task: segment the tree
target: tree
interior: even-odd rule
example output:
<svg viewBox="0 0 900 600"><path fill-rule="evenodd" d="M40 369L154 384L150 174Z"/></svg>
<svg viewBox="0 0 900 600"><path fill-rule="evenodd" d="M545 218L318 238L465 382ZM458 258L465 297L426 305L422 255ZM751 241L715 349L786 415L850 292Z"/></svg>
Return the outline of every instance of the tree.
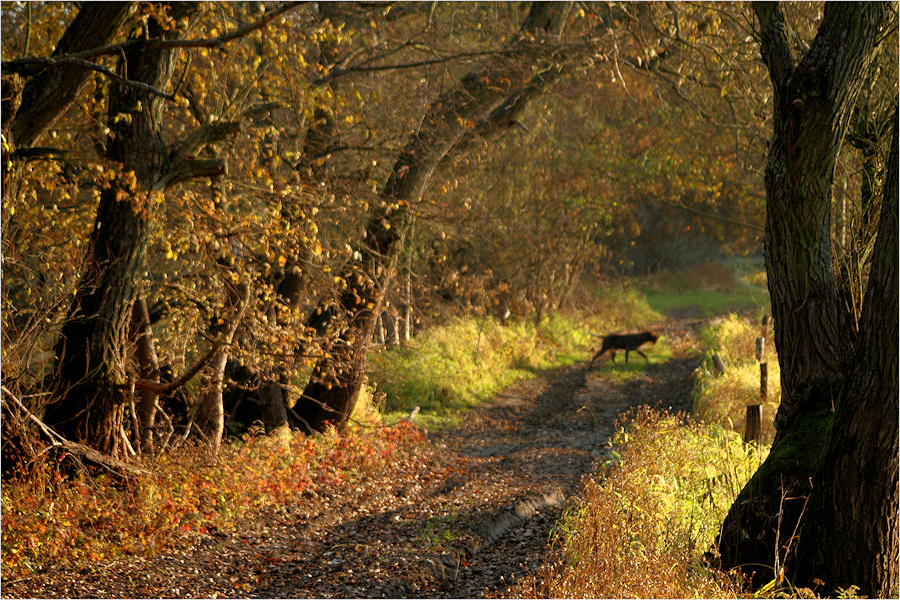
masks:
<svg viewBox="0 0 900 600"><path fill-rule="evenodd" d="M144 270L150 212L168 185L180 176L174 174L186 165L168 161L169 150L162 137L163 99L158 93L117 83L109 89L108 124L111 133L106 150L107 158L122 166L112 185L101 192L95 227L91 236L87 270L71 306L56 349L58 368L58 395L46 408L44 422L69 439L79 441L115 457L125 456L124 422L127 394L126 356L133 306L138 294L137 284ZM168 88L175 69L178 50L132 45L125 49L119 69L131 79L157 90ZM148 34L159 39L176 39L199 7L188 4L174 6L171 12L159 4L147 19ZM88 3L81 10L89 12L100 9Z"/></svg>
<svg viewBox="0 0 900 600"><path fill-rule="evenodd" d="M455 149L466 144L470 134L487 135L511 126L513 118L535 94L555 80L555 46L542 41L564 29L570 7L568 3L533 3L520 31L503 56L466 74L456 88L446 93L431 105L419 128L400 153L369 217L359 254L361 258L350 263L341 276L346 286L338 304L348 316L337 341L315 367L312 378L294 409L307 426L319 430L331 423L342 425L351 413L362 382L368 347L381 302L382 281L393 272L393 263L411 218L410 208L418 203L438 165ZM328 322L328 312L320 311L311 323L319 329Z"/></svg>
<svg viewBox="0 0 900 600"><path fill-rule="evenodd" d="M141 280L144 276L151 223L159 205L163 204L167 188L197 178L218 178L226 172L226 162L219 157L197 157L203 149L239 131L239 122L210 119L171 144L164 139L168 108L163 101L175 99L165 91L172 83L182 46L219 47L258 28L296 5L280 4L256 22L209 40L182 40L186 31L203 11L199 3L153 3L142 6L139 22L131 30L131 38L121 44L84 50L77 56L65 55L50 63L49 68L67 67L74 60L80 70L98 70L113 81L99 91L107 96L106 138L97 140L104 150L100 169L110 174L99 195L99 204L90 238L87 265L56 345L56 395L46 408L43 420L63 435L114 456L124 456L128 443L125 428L125 415L130 396L128 359L131 354L132 318ZM84 4L70 29L82 19L92 20L108 9L104 4ZM119 52L118 73L83 59ZM235 332L230 328L207 355L221 371L221 353ZM26 57L10 65L24 68L33 63L46 66L43 60ZM222 432L221 419L213 419L213 448ZM143 385L156 392L166 388L151 381ZM221 385L221 374L211 373L211 385ZM153 410L138 411L152 419ZM155 402L153 395L148 393L144 402ZM226 314L217 316L226 321L234 316Z"/></svg>
<svg viewBox="0 0 900 600"><path fill-rule="evenodd" d="M853 315L841 298L841 285L832 250L832 189L836 155L841 147L857 98L890 20L890 7L884 3L827 4L814 41L797 61L792 54L788 31L780 5L761 3L754 6L759 22L762 54L774 89L773 133L766 168L767 213L766 228L766 263L782 377L782 400L776 419L777 434L769 456L738 497L724 521L718 546L724 566L755 570L751 565L769 564L774 551L776 581L788 576L794 584L813 586L813 576L825 581L830 593L840 586L859 585L863 594L885 594L897 583L897 468L881 469L882 465L897 465L897 418L874 419L872 413L896 414L897 392L897 358L896 333L889 343L871 328L872 323L896 318L896 284L896 253L882 250L896 235L896 219L882 219L879 244L882 249L871 264L869 290L861 324L871 330L855 340ZM864 518L879 520L870 528L836 532L850 520L838 517L833 509L845 507L842 500L830 506L825 497L837 482L850 483L846 468L848 460L864 473L878 473L861 488L841 489L847 503L878 509ZM828 540L829 551L816 552L808 541L801 543L801 552L789 553L799 521L801 540L808 530L812 539ZM852 384L867 381L868 402L859 402ZM851 562L881 565L864 573L841 566ZM880 289L894 297L886 306L874 296ZM855 450L840 444L849 434L857 441ZM769 580L758 573L751 579L755 586ZM896 213L894 197L881 208ZM882 362L876 367L863 363L875 357ZM871 376L870 369L882 369L881 377Z"/></svg>
<svg viewBox="0 0 900 600"><path fill-rule="evenodd" d="M828 594L857 585L866 595L887 597L897 591L900 525L897 512L900 501L897 419L898 411L898 371L897 364L898 310L898 187L898 129L896 112L893 139L882 203L880 220L859 327L858 347L847 380L845 396L836 408L829 444L810 501L810 510L798 547L798 580L807 585L816 578L825 579ZM847 556L847 549L853 549L851 558Z"/></svg>

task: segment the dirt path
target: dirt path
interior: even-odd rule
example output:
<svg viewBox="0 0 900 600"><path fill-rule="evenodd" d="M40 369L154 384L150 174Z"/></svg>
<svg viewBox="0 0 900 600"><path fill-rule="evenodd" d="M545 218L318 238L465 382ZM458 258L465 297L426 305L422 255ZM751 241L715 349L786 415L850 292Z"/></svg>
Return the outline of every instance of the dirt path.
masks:
<svg viewBox="0 0 900 600"><path fill-rule="evenodd" d="M673 360L653 365L621 384L603 378L604 363L588 374L585 363L559 369L511 387L486 406L472 412L462 428L431 434L433 449L417 463L406 465L391 477L345 485L333 495L305 495L298 503L262 514L241 534L202 536L196 544L150 560L133 559L88 567L78 574L47 576L28 582L28 592L17 586L4 589L3 596L74 597L479 597L501 595L524 576L536 572L547 555L552 530L569 496L578 492L580 481L602 461L615 418L629 407L644 404L682 410L690 408L691 373L700 361L693 352L695 322L671 321L666 324L667 343L673 350Z"/></svg>

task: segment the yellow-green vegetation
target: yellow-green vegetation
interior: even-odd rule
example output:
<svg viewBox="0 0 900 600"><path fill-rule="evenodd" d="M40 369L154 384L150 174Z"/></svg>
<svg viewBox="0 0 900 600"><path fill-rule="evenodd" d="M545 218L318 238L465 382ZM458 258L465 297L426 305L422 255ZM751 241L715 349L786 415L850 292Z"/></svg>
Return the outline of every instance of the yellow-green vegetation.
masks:
<svg viewBox="0 0 900 600"><path fill-rule="evenodd" d="M629 363L625 364L625 356L623 351L619 351L614 363L610 358L600 359L595 363L595 371L602 370L603 377L609 382L622 383L626 382L645 369L648 364L665 363L672 357L672 349L667 342L666 336L662 335L655 344L649 343L640 348L647 355L648 361L635 352L630 352ZM598 340L596 345L600 345Z"/></svg>
<svg viewBox="0 0 900 600"><path fill-rule="evenodd" d="M458 421L461 410L477 405L516 380L535 376L535 372L589 358L591 350L600 343L591 334L645 327L661 319L636 293L603 289L599 294L596 311L550 315L537 326L531 321L514 321L504 324L493 318L460 318L422 333L409 344L372 354L370 361L369 380L376 389L388 422L404 417L417 405L421 410L416 422L429 427L448 426ZM639 368L636 360L632 365L620 367L629 371Z"/></svg>
<svg viewBox="0 0 900 600"><path fill-rule="evenodd" d="M635 284L646 296L648 304L655 310L666 314L675 309L690 308L702 316L708 317L730 310L741 308L763 307L768 305L769 299L765 275L757 270L749 270L749 265L734 265L730 266L720 262L712 262L694 268L676 272L662 272L639 279ZM748 271L745 275L740 272Z"/></svg>
<svg viewBox="0 0 900 600"><path fill-rule="evenodd" d="M694 405L694 416L704 420L718 423L742 433L746 417L746 407L751 404L762 404L761 432L763 440L771 441L774 435L773 420L781 398L779 365L770 333L766 332L765 354L768 370L768 395L764 401L760 396L760 368L756 358L756 338L763 333L759 324L762 320L734 314L730 314L716 321L701 332L701 342L707 350L702 368L698 371ZM726 367L726 373L717 375L713 367L712 357L714 353L718 353Z"/></svg>
<svg viewBox="0 0 900 600"><path fill-rule="evenodd" d="M223 445L216 461L204 461L205 452L193 446L185 446L144 462L149 474L123 483L104 476L65 478L55 458L34 466L28 479L3 482L2 493L3 517L1 565L4 579L25 576L46 568L72 568L127 555L149 556L179 544L185 536L234 529L241 518L259 507L297 503L303 495L321 488L334 489L361 479L404 468L413 463L425 440L420 430L403 422L394 427L353 428L311 437L285 431L284 436L249 438Z"/></svg>
<svg viewBox="0 0 900 600"><path fill-rule="evenodd" d="M645 408L625 417L615 436L608 460L599 474L585 485L580 497L567 511L559 529L561 543L542 576L548 597L641 597L645 598L736 597L737 590L729 579L706 568L700 559L713 542L723 518L740 489L764 459L767 450L744 445L737 434L716 424L682 421L669 414Z"/></svg>

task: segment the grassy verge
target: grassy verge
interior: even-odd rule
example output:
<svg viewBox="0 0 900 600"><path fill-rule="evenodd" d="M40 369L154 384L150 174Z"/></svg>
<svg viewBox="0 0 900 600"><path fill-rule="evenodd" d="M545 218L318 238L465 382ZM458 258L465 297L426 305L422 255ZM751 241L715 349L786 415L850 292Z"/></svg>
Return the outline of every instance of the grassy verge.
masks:
<svg viewBox="0 0 900 600"><path fill-rule="evenodd" d="M585 486L579 499L568 509L559 526L558 549L535 580L537 587L529 592L552 597L740 597L741 591L730 578L707 568L701 558L709 550L734 499L768 454L768 445L774 433L771 425L780 397L780 375L771 342L766 349L769 372L769 399L759 401L759 372L755 342L760 332L758 316L768 307L764 276L750 272L738 278L732 271L713 265L696 272L656 276L640 283L652 308L666 312L689 306L703 314L718 314L736 307L758 306L755 316L729 314L714 321L700 335L706 353L695 383L694 417L684 424L671 415L646 409L624 416L614 439L609 461ZM763 404L763 445L743 445L742 438L747 404ZM713 373L712 354L718 353L726 366L725 374ZM617 366L603 371L609 377L618 377Z"/></svg>
<svg viewBox="0 0 900 600"><path fill-rule="evenodd" d="M2 488L2 574L4 582L51 568L73 568L128 555L149 556L182 543L186 537L207 532L228 532L256 508L303 502L303 495L324 487L331 489L394 469L409 468L425 440L419 430L402 422L397 427L366 429L351 428L314 437L286 433L279 437L249 438L224 445L215 464L204 464L205 453L194 447L185 447L144 463L151 475L122 484L102 476L66 478L61 474L58 462L49 460L34 467L29 480L5 482Z"/></svg>
<svg viewBox="0 0 900 600"><path fill-rule="evenodd" d="M579 498L567 511L559 526L561 544L538 578L546 588L540 591L550 597L641 597L645 598L736 597L737 591L728 579L707 569L699 559L710 546L733 499L764 458L766 451L745 447L737 434L716 424L679 421L671 415L644 408L627 417L614 436L610 458L597 476L586 484Z"/></svg>
<svg viewBox="0 0 900 600"><path fill-rule="evenodd" d="M587 359L596 340L591 333L645 326L661 318L635 293L602 291L598 309L590 312L551 315L538 326L528 320L502 324L494 319L460 319L425 332L408 345L374 353L370 361L369 380L375 388L378 407L384 412L388 423L404 417L417 405L421 410L416 421L429 428L451 426L461 418L461 412L488 399L503 388L520 379L534 377L538 371Z"/></svg>
<svg viewBox="0 0 900 600"><path fill-rule="evenodd" d="M769 298L764 274L750 270L747 265L738 266L715 262L676 273L669 272L659 273L637 280L636 285L645 296L650 307L661 313L667 314L680 309L691 309L703 317L709 317L732 310L769 306Z"/></svg>
<svg viewBox="0 0 900 600"><path fill-rule="evenodd" d="M780 381L780 370L770 331L766 335L765 361L768 367L768 394L766 399L760 399L760 368L756 358L756 337L761 334L760 327L750 317L731 314L716 321L702 332L701 341L707 350L703 364L697 375L694 403L694 415L706 421L717 423L743 434L746 415L746 407L751 404L760 404L762 408L761 432L763 441L770 443L774 437L773 420L781 398ZM725 375L716 375L712 365L712 355L718 353L726 367Z"/></svg>

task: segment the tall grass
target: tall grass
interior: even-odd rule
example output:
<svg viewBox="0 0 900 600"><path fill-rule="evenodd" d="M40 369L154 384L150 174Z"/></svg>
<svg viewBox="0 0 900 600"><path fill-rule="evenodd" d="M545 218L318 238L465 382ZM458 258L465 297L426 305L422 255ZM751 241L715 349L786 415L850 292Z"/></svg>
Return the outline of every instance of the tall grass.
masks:
<svg viewBox="0 0 900 600"><path fill-rule="evenodd" d="M538 371L586 359L596 339L592 333L646 326L660 319L635 292L604 290L594 310L553 314L538 325L531 321L515 321L504 324L493 318L460 318L422 333L407 345L372 353L368 376L389 422L403 416L416 406L421 408L419 422L432 427L452 424L458 419L461 411L481 403L516 380L533 377Z"/></svg>
<svg viewBox="0 0 900 600"><path fill-rule="evenodd" d="M737 590L730 580L705 568L699 559L715 540L720 524L735 497L767 453L743 445L738 435L715 424L681 421L672 415L644 408L625 418L614 438L609 460L599 474L586 483L578 500L567 509L559 530L560 545L537 578L545 586L539 593L552 597L637 597L641 598L736 597Z"/></svg>
<svg viewBox="0 0 900 600"><path fill-rule="evenodd" d="M762 332L749 316L732 314L716 321L701 332L700 340L707 350L703 365L697 374L697 384L695 389L694 414L701 419L720 424L743 434L746 417L746 407L751 404L762 404L761 432L763 440L772 441L774 434L773 421L781 398L780 379L780 370L771 335L767 335L764 359L768 367L768 395L764 401L760 396L760 369L756 357L756 339ZM719 353L727 370L723 375L716 374L712 366L713 353Z"/></svg>

